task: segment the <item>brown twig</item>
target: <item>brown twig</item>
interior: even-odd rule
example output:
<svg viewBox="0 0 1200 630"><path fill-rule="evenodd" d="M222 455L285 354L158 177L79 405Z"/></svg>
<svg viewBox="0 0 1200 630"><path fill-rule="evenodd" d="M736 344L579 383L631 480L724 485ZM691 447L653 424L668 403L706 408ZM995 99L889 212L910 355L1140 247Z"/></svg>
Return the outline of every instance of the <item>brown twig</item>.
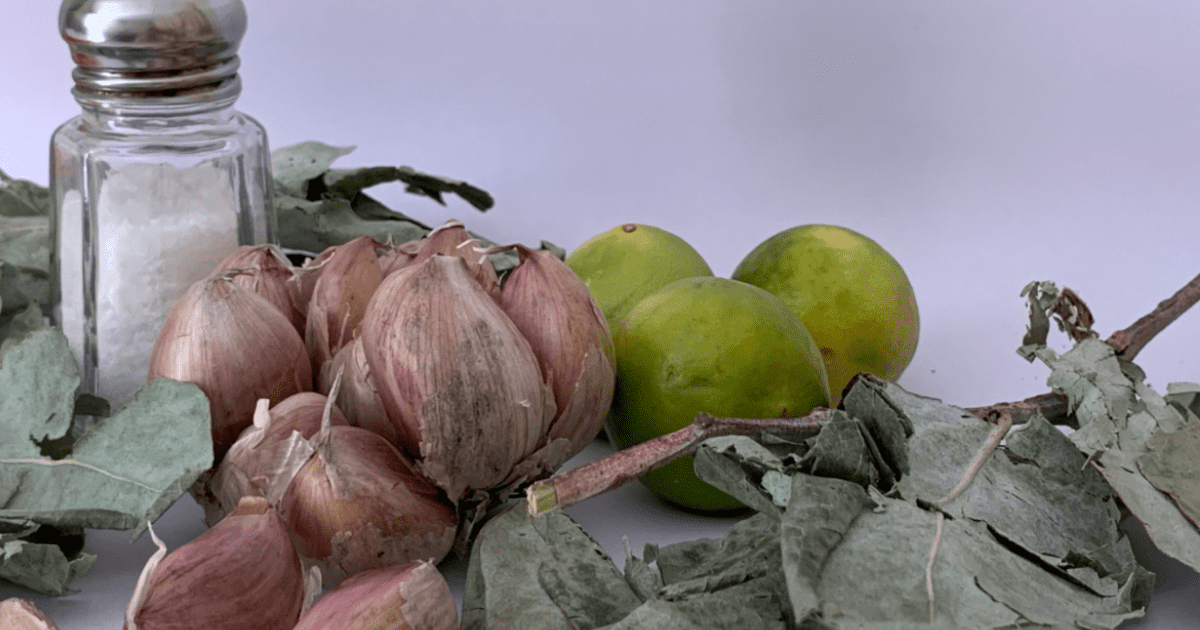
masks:
<svg viewBox="0 0 1200 630"><path fill-rule="evenodd" d="M803 438L816 435L828 418L828 409L818 408L806 416L798 418L750 419L717 417L704 413L698 414L692 424L675 431L647 441L577 468L531 484L526 490L527 508L530 515L535 516L570 505L621 486L682 456L693 453L705 439L725 435L755 435L768 431L784 437Z"/></svg>
<svg viewBox="0 0 1200 630"><path fill-rule="evenodd" d="M1126 328L1114 332L1105 342L1115 350L1118 359L1131 362L1153 338L1200 300L1200 276L1199 274L1173 295L1160 303L1151 311ZM1053 423L1078 429L1076 421L1070 414L1065 396L1052 392L1031 397L1021 401L999 403L985 407L968 408L968 412L982 419L993 422L1004 414L1010 415L1015 424L1022 424L1035 414L1040 414ZM1090 311L1079 296L1065 287L1063 293L1078 310L1090 319Z"/></svg>
<svg viewBox="0 0 1200 630"><path fill-rule="evenodd" d="M1200 301L1200 276L1199 274L1173 295L1159 303L1155 309L1126 328L1113 333L1106 342L1115 349L1118 359L1131 362L1141 350L1159 333L1191 307Z"/></svg>

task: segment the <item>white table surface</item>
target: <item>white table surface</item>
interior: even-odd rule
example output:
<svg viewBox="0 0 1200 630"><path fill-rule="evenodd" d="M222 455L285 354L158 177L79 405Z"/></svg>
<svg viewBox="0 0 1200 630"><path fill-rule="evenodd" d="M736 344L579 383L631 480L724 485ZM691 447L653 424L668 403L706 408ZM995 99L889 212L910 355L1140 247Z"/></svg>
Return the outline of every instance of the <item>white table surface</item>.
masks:
<svg viewBox="0 0 1200 630"><path fill-rule="evenodd" d="M404 165L473 182L493 193L498 206L483 215L454 198L445 209L391 187L371 191L384 202L431 225L454 217L495 241L536 243L543 238L571 250L589 237L624 222L648 223L673 231L695 246L724 277L753 246L779 230L803 223L839 223L875 238L901 262L915 287L922 316L921 346L900 385L966 407L1043 393L1047 371L1015 356L1026 321L1019 290L1030 280L1050 279L1074 288L1089 305L1105 335L1132 322L1200 271L1200 87L1194 67L1200 56L1200 3L1184 0L1139 3L1047 2L879 3L685 0L490 3L453 0L396 3L245 0L251 24L241 50L244 91L238 106L264 123L275 148L310 139L359 147L338 166ZM56 126L79 111L69 93L71 61L56 28L57 4L51 0L6 6L0 101L0 170L46 184L48 138ZM126 532L89 532L88 549L100 555L94 570L75 584L80 593L56 599L34 597L65 630L117 628L136 575L152 550L148 538L130 546ZM620 562L625 534L634 547L722 534L730 521L691 516L665 506L636 484L573 508L571 513ZM1137 358L1156 390L1179 380L1200 381L1200 310L1174 323ZM1200 577L1175 563L1146 554L1160 580L1148 615L1124 628L1192 628L1200 615ZM202 531L199 509L185 496L161 519L158 530L173 548ZM447 567L447 574L460 593L464 567ZM0 598L22 593L0 584Z"/></svg>

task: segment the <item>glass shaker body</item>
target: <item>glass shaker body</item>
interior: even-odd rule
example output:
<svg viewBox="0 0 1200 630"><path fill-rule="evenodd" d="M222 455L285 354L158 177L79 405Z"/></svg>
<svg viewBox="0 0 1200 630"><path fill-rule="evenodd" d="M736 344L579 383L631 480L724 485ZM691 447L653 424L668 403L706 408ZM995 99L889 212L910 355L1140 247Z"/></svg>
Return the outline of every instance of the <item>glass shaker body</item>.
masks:
<svg viewBox="0 0 1200 630"><path fill-rule="evenodd" d="M82 368L82 390L108 399L115 412L147 381L148 362L155 340L171 308L193 283L212 273L217 264L240 245L276 243L269 150L265 130L258 122L232 108L240 89L240 78L232 77L214 93L197 99L186 96L128 96L75 93L84 112L60 126L51 138L51 173L53 258L51 273L54 322L62 327Z"/></svg>

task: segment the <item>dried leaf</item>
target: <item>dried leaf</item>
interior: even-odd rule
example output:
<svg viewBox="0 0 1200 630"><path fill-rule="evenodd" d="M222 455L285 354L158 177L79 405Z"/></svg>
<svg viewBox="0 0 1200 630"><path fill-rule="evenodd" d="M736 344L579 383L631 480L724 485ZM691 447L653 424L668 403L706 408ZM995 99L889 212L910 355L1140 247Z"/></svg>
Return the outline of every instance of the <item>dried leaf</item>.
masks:
<svg viewBox="0 0 1200 630"><path fill-rule="evenodd" d="M1146 452L1137 458L1139 470L1156 488L1170 496L1175 502L1180 510L1194 526L1200 526L1200 421L1193 420L1183 428L1172 433L1158 432L1148 442Z"/></svg>

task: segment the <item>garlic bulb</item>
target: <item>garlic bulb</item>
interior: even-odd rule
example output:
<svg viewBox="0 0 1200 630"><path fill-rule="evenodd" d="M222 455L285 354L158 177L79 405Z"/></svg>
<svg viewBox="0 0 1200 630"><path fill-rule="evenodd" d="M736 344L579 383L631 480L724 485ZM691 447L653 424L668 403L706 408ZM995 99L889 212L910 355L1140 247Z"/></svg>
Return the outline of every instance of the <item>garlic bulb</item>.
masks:
<svg viewBox="0 0 1200 630"><path fill-rule="evenodd" d="M157 338L150 359L149 378L163 377L197 384L209 399L215 460L220 460L242 431L251 425L257 399L266 398L274 404L295 393L312 390L312 371L304 343L288 318L262 297L235 283L229 274L218 274L195 283L174 306Z"/></svg>
<svg viewBox="0 0 1200 630"><path fill-rule="evenodd" d="M371 378L370 369L367 363L361 336L337 352L333 358L322 366L318 380L318 390L328 396L339 372L343 374L336 402L338 408L342 409L349 424L376 432L394 444L399 444L399 434L396 428L389 420L381 398Z"/></svg>
<svg viewBox="0 0 1200 630"><path fill-rule="evenodd" d="M271 244L263 245L245 245L238 248L218 264L213 273L236 270L238 274L233 276L234 282L264 297L286 315L296 328L298 333L304 335L306 313L298 307L293 298L293 293L289 288L289 281L295 276L295 269L277 245Z"/></svg>
<svg viewBox="0 0 1200 630"><path fill-rule="evenodd" d="M454 507L445 500L433 484L419 474L411 462L382 437L370 431L352 426L331 426L315 435L315 452L299 469L284 492L279 507L296 547L302 555L316 562L327 584L336 584L350 575L366 570L425 559L439 560L448 553L454 541L458 522Z"/></svg>
<svg viewBox="0 0 1200 630"><path fill-rule="evenodd" d="M0 601L0 628L7 630L58 630L57 626L34 604L27 600L13 597Z"/></svg>
<svg viewBox="0 0 1200 630"><path fill-rule="evenodd" d="M366 571L353 575L325 594L301 618L293 630L458 630L457 606L446 580L431 562L417 562Z"/></svg>
<svg viewBox="0 0 1200 630"><path fill-rule="evenodd" d="M148 564L127 609L125 630L291 630L299 619L306 593L303 572L299 556L289 540L284 524L277 511L262 497L247 497L241 501L235 511L198 537L163 557L164 546Z"/></svg>
<svg viewBox="0 0 1200 630"><path fill-rule="evenodd" d="M419 461L422 472L445 490L453 502L469 491L495 488L509 480L517 466L543 444L555 409L552 392L542 379L538 362L528 341L473 276L464 258L435 255L386 276L369 304L361 329L363 346L371 374L404 451Z"/></svg>
<svg viewBox="0 0 1200 630"><path fill-rule="evenodd" d="M593 441L602 427L612 400L615 383L615 359L612 339L605 318L584 282L562 261L550 251L538 251L516 244L519 262L506 278L496 301L530 343L553 390L557 412L548 433L549 440L562 438L569 441L568 457L581 450Z"/></svg>
<svg viewBox="0 0 1200 630"><path fill-rule="evenodd" d="M308 303L305 339L312 364L316 370L356 336L368 303L382 279L375 249L382 245L369 236L363 236L336 247L322 266Z"/></svg>
<svg viewBox="0 0 1200 630"><path fill-rule="evenodd" d="M321 429L324 416L328 412L330 425L348 425L346 418L324 395L313 392L302 392L289 397L273 407L269 407L269 399L259 399L254 418L254 425L243 432L207 480L207 492L192 494L205 510L207 525L212 526L235 508L243 496L266 496L274 505L299 466L293 463L297 457L307 458L312 452L306 441Z"/></svg>

